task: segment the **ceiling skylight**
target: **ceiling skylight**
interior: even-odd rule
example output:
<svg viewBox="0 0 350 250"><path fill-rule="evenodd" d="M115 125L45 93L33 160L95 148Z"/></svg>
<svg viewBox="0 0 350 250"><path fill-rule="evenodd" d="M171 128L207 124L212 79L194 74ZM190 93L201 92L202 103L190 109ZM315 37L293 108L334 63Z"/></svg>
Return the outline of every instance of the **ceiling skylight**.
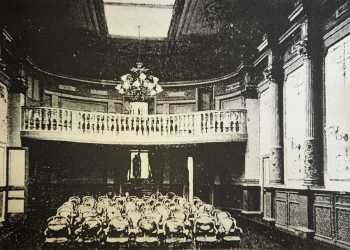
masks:
<svg viewBox="0 0 350 250"><path fill-rule="evenodd" d="M104 4L105 12L109 34L113 36L134 37L138 37L138 26L141 25L140 32L142 38L165 38L167 35L171 20L174 2L176 0L104 0Z"/></svg>

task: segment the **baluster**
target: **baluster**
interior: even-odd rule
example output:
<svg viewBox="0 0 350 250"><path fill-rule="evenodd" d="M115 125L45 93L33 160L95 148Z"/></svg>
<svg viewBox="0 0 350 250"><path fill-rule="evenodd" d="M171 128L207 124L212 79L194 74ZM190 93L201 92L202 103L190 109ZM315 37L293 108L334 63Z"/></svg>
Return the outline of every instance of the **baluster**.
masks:
<svg viewBox="0 0 350 250"><path fill-rule="evenodd" d="M145 116L140 116L140 131L141 135L144 135L144 126Z"/></svg>
<svg viewBox="0 0 350 250"><path fill-rule="evenodd" d="M52 110L52 130L57 131L58 129L58 113L57 109L53 109L55 110Z"/></svg>
<svg viewBox="0 0 350 250"><path fill-rule="evenodd" d="M40 129L44 131L47 131L46 126L47 128L47 110L46 108L42 108L41 111L42 114L41 115L42 120Z"/></svg>
<svg viewBox="0 0 350 250"><path fill-rule="evenodd" d="M100 129L102 134L104 134L106 131L106 119L105 114L101 114L100 117L101 121L100 119Z"/></svg>
<svg viewBox="0 0 350 250"><path fill-rule="evenodd" d="M103 121L104 121L103 125L104 129L103 127L105 133L111 132L110 129L111 124L110 123L111 115L107 114L104 114L104 118Z"/></svg>
<svg viewBox="0 0 350 250"><path fill-rule="evenodd" d="M53 130L53 120L52 109L48 109L47 112L48 119L47 128L49 131L52 130Z"/></svg>
<svg viewBox="0 0 350 250"><path fill-rule="evenodd" d="M31 111L30 127L31 130L35 130L35 119L36 113L35 115L35 110L34 107Z"/></svg>
<svg viewBox="0 0 350 250"><path fill-rule="evenodd" d="M72 124L73 132L79 132L84 133L83 124L83 119L82 112L75 112L75 120L73 120L73 126Z"/></svg>
<svg viewBox="0 0 350 250"><path fill-rule="evenodd" d="M118 120L120 123L119 116L117 115L113 115L113 124L112 122L113 126L113 132L114 134L118 134L119 130L120 127L118 127L119 123L118 125Z"/></svg>
<svg viewBox="0 0 350 250"><path fill-rule="evenodd" d="M129 123L130 125L129 118L130 117L126 116L124 118L124 127L125 133L128 133L129 129Z"/></svg>
<svg viewBox="0 0 350 250"><path fill-rule="evenodd" d="M153 116L150 116L149 119L149 133L150 135L154 135L154 127L153 120Z"/></svg>
<svg viewBox="0 0 350 250"><path fill-rule="evenodd" d="M175 134L177 134L178 136L179 132L179 128L180 130L179 125L179 115L176 116Z"/></svg>
<svg viewBox="0 0 350 250"><path fill-rule="evenodd" d="M120 134L122 126L121 120L121 116L119 115L118 114L116 118L117 120L117 124L116 133L119 134Z"/></svg>
<svg viewBox="0 0 350 250"><path fill-rule="evenodd" d="M188 114L185 114L183 117L183 131L184 135L188 135Z"/></svg>
<svg viewBox="0 0 350 250"><path fill-rule="evenodd" d="M95 131L96 133L100 133L101 131L101 115L99 114L95 114Z"/></svg>
<svg viewBox="0 0 350 250"><path fill-rule="evenodd" d="M115 131L115 123L116 123L115 119L116 119L115 115L108 115L109 120L108 118L107 123L108 131L111 133L109 134L113 134Z"/></svg>
<svg viewBox="0 0 350 250"><path fill-rule="evenodd" d="M159 134L160 129L159 128L159 118L157 115L155 118L155 130L156 134Z"/></svg>
<svg viewBox="0 0 350 250"><path fill-rule="evenodd" d="M169 115L166 119L166 132L169 137L170 134L170 126L171 118Z"/></svg>
<svg viewBox="0 0 350 250"><path fill-rule="evenodd" d="M176 129L175 131L176 127L176 117L177 116L173 115L171 121L171 133L173 136L176 132Z"/></svg>
<svg viewBox="0 0 350 250"><path fill-rule="evenodd" d="M182 128L183 130L182 125L183 116L179 114L178 117L178 134L181 135L182 135L183 131L182 132Z"/></svg>
<svg viewBox="0 0 350 250"><path fill-rule="evenodd" d="M219 132L222 133L223 131L223 113L221 110L219 113Z"/></svg>
<svg viewBox="0 0 350 250"><path fill-rule="evenodd" d="M69 113L68 120L69 118L68 123L69 131L72 131L73 129L73 123L75 111L73 114L73 111L69 111Z"/></svg>
<svg viewBox="0 0 350 250"><path fill-rule="evenodd" d="M66 110L64 112L64 127L65 131L68 131L69 127L69 112L70 111Z"/></svg>
<svg viewBox="0 0 350 250"><path fill-rule="evenodd" d="M137 134L137 116L133 116L132 119L132 131L136 136Z"/></svg>
<svg viewBox="0 0 350 250"><path fill-rule="evenodd" d="M84 133L85 133L86 129L85 114L83 112L79 112L79 117L80 121L79 122L81 131Z"/></svg>
<svg viewBox="0 0 350 250"><path fill-rule="evenodd" d="M98 123L97 118L97 114L93 113L92 116L93 120L92 118L92 123L93 127L92 125L93 132L95 135L98 131L97 125Z"/></svg>
<svg viewBox="0 0 350 250"><path fill-rule="evenodd" d="M35 107L34 112L34 130L39 130L40 122L40 117L39 119L40 113L39 114L40 110L41 109L36 109Z"/></svg>
<svg viewBox="0 0 350 250"><path fill-rule="evenodd" d="M90 128L90 133L94 134L95 132L96 125L95 116L93 113L90 113L89 116L90 120L89 118Z"/></svg>
<svg viewBox="0 0 350 250"><path fill-rule="evenodd" d="M187 117L187 134L190 135L191 133L192 128L191 125L191 114L188 114Z"/></svg>
<svg viewBox="0 0 350 250"><path fill-rule="evenodd" d="M96 133L100 133L101 131L101 115L100 114L96 114L96 129L95 127Z"/></svg>
<svg viewBox="0 0 350 250"><path fill-rule="evenodd" d="M209 131L207 131L211 134L213 134L214 130L213 122L214 118L213 117L213 113L212 111L208 111L209 127Z"/></svg>
<svg viewBox="0 0 350 250"><path fill-rule="evenodd" d="M104 124L104 114L100 114L99 117L100 118L99 123L99 131L102 135L104 132L105 127Z"/></svg>
<svg viewBox="0 0 350 250"><path fill-rule="evenodd" d="M44 115L45 109L43 108L39 108L38 111L38 125L37 130L41 130L40 131L44 130Z"/></svg>
<svg viewBox="0 0 350 250"><path fill-rule="evenodd" d="M84 115L85 119L84 118L85 124L85 131L88 133L90 133L90 114L89 114L85 112L84 111Z"/></svg>
<svg viewBox="0 0 350 250"><path fill-rule="evenodd" d="M58 130L61 131L62 131L63 125L63 120L62 122L63 118L62 115L62 111L61 109L57 109L57 114L58 118L57 116L58 124Z"/></svg>
<svg viewBox="0 0 350 250"><path fill-rule="evenodd" d="M180 122L181 134L184 135L185 135L185 119L186 115L181 115L180 120L181 118Z"/></svg>
<svg viewBox="0 0 350 250"><path fill-rule="evenodd" d="M22 122L24 130L28 130L28 113L29 113L27 108L23 107L22 108L22 117L23 115Z"/></svg>
<svg viewBox="0 0 350 250"><path fill-rule="evenodd" d="M125 118L126 120L125 116L121 116L120 119L121 119L120 122L121 120L121 124L120 131L121 133L126 131Z"/></svg>
<svg viewBox="0 0 350 250"><path fill-rule="evenodd" d="M61 108L60 112L61 116L60 115L61 119L61 131L65 131L66 129L66 121L65 123L66 119L66 110L62 110Z"/></svg>
<svg viewBox="0 0 350 250"><path fill-rule="evenodd" d="M220 132L219 131L220 115L218 111L215 111L214 115L215 119L214 128L214 132L216 133Z"/></svg>
<svg viewBox="0 0 350 250"><path fill-rule="evenodd" d="M34 130L34 125L35 117L35 113L34 115L35 110L33 109L31 109L30 112L29 127L30 130Z"/></svg>
<svg viewBox="0 0 350 250"><path fill-rule="evenodd" d="M226 112L226 120L225 118L226 122L225 120L226 127L225 131L226 133L230 131L230 112Z"/></svg>
<svg viewBox="0 0 350 250"><path fill-rule="evenodd" d="M136 136L137 134L137 122L138 116L133 116L132 119L132 125L131 129L132 128L131 132Z"/></svg>
<svg viewBox="0 0 350 250"><path fill-rule="evenodd" d="M145 116L145 125L144 123L145 128L144 126L145 132L144 130L145 135L149 135L149 116Z"/></svg>
<svg viewBox="0 0 350 250"><path fill-rule="evenodd" d="M68 112L67 110L63 110L63 130L67 131L68 127Z"/></svg>
<svg viewBox="0 0 350 250"><path fill-rule="evenodd" d="M200 127L202 135L205 131L205 117L203 113L200 114L201 118L201 126Z"/></svg>
<svg viewBox="0 0 350 250"><path fill-rule="evenodd" d="M141 118L142 116L140 115L136 117L136 132L138 135L142 135L141 128Z"/></svg>
<svg viewBox="0 0 350 250"><path fill-rule="evenodd" d="M139 135L141 135L142 137L143 133L143 124L144 116L140 115L142 116L139 116L138 127L139 125Z"/></svg>
<svg viewBox="0 0 350 250"><path fill-rule="evenodd" d="M235 118L235 113L236 112L232 111L230 113L230 131L231 133L235 132L236 119Z"/></svg>
<svg viewBox="0 0 350 250"><path fill-rule="evenodd" d="M160 116L159 120L160 118L160 135L163 136L164 134L164 117L162 116Z"/></svg>

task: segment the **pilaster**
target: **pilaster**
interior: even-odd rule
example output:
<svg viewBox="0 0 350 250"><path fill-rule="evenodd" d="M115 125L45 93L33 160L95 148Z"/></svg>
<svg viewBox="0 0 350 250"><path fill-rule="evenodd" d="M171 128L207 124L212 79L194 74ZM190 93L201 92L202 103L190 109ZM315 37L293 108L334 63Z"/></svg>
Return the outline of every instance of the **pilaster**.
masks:
<svg viewBox="0 0 350 250"><path fill-rule="evenodd" d="M272 53L269 59L269 68L265 72L265 77L269 80L269 84L270 92L272 96L272 113L273 121L272 119L271 142L271 162L269 174L269 180L270 184L283 184L283 118L283 85L282 87L283 79L283 72L281 60L279 53L279 51L275 45L277 43L274 41L269 41L272 45Z"/></svg>
<svg viewBox="0 0 350 250"><path fill-rule="evenodd" d="M303 57L303 61L305 69L305 96L306 102L305 106L306 118L305 136L304 145L304 179L303 184L306 186L317 186L322 184L322 139L319 127L319 124L322 120L322 113L321 90L320 92L322 79L320 76L322 71L321 66L321 60L320 56L322 54L320 26L317 17L319 13L319 5L314 1L303 1L305 9L308 19L302 24L301 33L301 40L298 44L299 50L299 54Z"/></svg>

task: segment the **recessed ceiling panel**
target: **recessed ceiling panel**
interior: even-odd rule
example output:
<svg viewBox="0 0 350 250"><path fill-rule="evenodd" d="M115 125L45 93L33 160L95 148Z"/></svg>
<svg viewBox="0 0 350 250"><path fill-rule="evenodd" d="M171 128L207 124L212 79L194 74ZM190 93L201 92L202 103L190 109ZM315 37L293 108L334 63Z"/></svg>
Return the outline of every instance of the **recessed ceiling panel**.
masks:
<svg viewBox="0 0 350 250"><path fill-rule="evenodd" d="M138 26L140 26L140 34L142 38L163 38L167 37L168 31L172 16L174 0L131 0L105 0L104 2L105 12L109 34L113 36L134 37L138 37Z"/></svg>

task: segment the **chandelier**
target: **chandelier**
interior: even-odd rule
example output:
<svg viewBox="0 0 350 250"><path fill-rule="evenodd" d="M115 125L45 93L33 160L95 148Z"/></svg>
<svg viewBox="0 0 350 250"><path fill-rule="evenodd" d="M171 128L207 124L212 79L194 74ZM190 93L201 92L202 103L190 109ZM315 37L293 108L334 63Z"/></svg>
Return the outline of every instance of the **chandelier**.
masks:
<svg viewBox="0 0 350 250"><path fill-rule="evenodd" d="M130 73L121 76L121 83L117 83L116 87L115 87L118 92L122 95L126 97L132 102L145 102L148 98L156 95L163 91L162 87L158 83L159 79L151 74L149 69L145 68L142 63L140 59L140 40L141 42L140 30L141 26L138 24L138 59L135 67L131 67Z"/></svg>
<svg viewBox="0 0 350 250"><path fill-rule="evenodd" d="M126 97L133 102L143 102L147 100L147 98L152 97L158 94L163 91L162 87L159 84L159 78L155 77L156 76L151 75L150 70L144 67L142 62L136 62L136 67L132 67L129 73L124 75L120 78L122 82L118 83L115 87L118 93Z"/></svg>

